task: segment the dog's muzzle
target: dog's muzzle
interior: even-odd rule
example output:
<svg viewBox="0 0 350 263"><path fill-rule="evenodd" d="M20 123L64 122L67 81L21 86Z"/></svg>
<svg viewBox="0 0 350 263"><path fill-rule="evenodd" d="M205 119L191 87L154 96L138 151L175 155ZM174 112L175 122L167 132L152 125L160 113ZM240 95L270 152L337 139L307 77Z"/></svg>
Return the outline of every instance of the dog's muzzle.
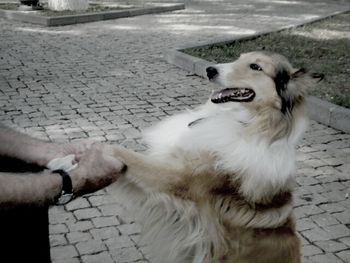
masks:
<svg viewBox="0 0 350 263"><path fill-rule="evenodd" d="M213 92L212 96L211 97L211 101L216 104L230 102L249 102L253 100L255 96L255 91L249 88L226 88L221 90Z"/></svg>

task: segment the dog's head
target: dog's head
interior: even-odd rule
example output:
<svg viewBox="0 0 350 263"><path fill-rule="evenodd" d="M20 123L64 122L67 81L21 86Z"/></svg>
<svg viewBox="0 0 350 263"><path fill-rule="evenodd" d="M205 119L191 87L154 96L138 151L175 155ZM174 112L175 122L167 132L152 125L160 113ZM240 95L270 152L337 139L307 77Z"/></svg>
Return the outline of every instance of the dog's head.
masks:
<svg viewBox="0 0 350 263"><path fill-rule="evenodd" d="M224 87L224 89L217 91L212 94L211 101L216 104L232 102L243 102L255 105L269 105L280 110L284 114L291 113L304 99L307 87L322 79L324 75L318 74L311 74L303 69L294 69L285 57L276 53L262 52L249 52L241 55L238 60L231 63L219 64L206 68L208 79Z"/></svg>
<svg viewBox="0 0 350 263"><path fill-rule="evenodd" d="M232 63L220 64L207 68L207 75L210 80L220 85L225 88L215 92L211 95L211 102L226 109L241 107L248 110L251 114L251 121L245 122L245 132L247 135L252 134L264 135L269 139L271 143L281 138L288 137L290 141L296 143L299 139L306 127L306 117L304 111L304 104L307 88L315 84L323 78L323 74L313 74L304 69L297 69L293 68L286 58L280 54L265 52L253 52L242 54L237 60Z"/></svg>

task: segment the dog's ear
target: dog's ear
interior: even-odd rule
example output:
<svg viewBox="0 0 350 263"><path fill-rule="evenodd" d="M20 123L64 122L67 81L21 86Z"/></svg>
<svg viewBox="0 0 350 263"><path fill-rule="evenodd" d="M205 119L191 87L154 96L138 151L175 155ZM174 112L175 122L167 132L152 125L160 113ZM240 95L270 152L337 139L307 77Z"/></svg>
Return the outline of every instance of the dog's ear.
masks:
<svg viewBox="0 0 350 263"><path fill-rule="evenodd" d="M302 76L307 73L307 70L303 68L301 68L297 70L292 74L292 78L297 78Z"/></svg>
<svg viewBox="0 0 350 263"><path fill-rule="evenodd" d="M296 70L292 75L292 79L303 78L309 78L313 81L311 82L317 83L323 80L325 76L323 73L318 73L310 72L307 70L303 68Z"/></svg>
<svg viewBox="0 0 350 263"><path fill-rule="evenodd" d="M324 78L324 74L310 73L307 69L301 68L290 73L285 69L281 68L277 73L274 80L276 88L277 93L281 99L281 112L284 114L291 112L294 106L302 101L306 94L308 88L313 86Z"/></svg>
<svg viewBox="0 0 350 263"><path fill-rule="evenodd" d="M310 74L311 78L314 78L312 79L316 80L316 82L319 82L323 80L325 76L323 73L312 73Z"/></svg>
<svg viewBox="0 0 350 263"><path fill-rule="evenodd" d="M289 97L290 96L286 96L286 91L289 81L291 77L290 76L286 70L280 69L282 70L278 71L274 79L275 85L276 90L278 95L281 99L282 104L281 105L281 111L284 115L289 109L289 111L291 110L293 106Z"/></svg>
<svg viewBox="0 0 350 263"><path fill-rule="evenodd" d="M283 70L280 70L276 75L274 80L276 88L276 89L278 93L279 94L286 89L288 83L290 79L290 76L287 71Z"/></svg>

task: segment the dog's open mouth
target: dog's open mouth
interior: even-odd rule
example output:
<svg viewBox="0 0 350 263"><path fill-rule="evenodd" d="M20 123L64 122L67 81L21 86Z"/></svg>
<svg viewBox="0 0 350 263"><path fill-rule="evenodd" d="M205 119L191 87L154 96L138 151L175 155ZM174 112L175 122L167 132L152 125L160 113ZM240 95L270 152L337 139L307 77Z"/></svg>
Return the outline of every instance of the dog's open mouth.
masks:
<svg viewBox="0 0 350 263"><path fill-rule="evenodd" d="M211 101L216 104L230 102L249 102L253 100L255 96L255 92L252 89L248 88L225 88L225 89L217 91L214 92L211 97Z"/></svg>

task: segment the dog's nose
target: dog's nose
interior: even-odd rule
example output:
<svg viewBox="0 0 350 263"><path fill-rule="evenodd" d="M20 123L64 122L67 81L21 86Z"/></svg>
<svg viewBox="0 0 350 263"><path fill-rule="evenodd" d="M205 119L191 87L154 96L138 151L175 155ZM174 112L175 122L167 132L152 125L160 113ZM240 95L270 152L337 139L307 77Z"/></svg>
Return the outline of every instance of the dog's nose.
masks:
<svg viewBox="0 0 350 263"><path fill-rule="evenodd" d="M218 74L218 72L216 68L211 66L206 68L207 75L209 79L210 80L211 80L217 76Z"/></svg>

